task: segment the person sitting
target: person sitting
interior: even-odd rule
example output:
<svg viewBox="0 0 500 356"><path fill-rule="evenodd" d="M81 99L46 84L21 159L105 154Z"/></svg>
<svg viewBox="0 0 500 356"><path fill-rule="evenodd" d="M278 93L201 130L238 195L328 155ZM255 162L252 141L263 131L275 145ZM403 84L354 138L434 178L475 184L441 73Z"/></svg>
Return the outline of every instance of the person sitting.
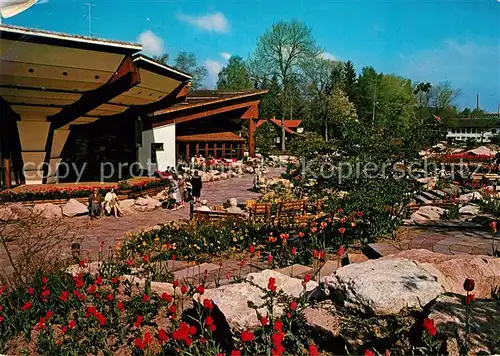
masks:
<svg viewBox="0 0 500 356"><path fill-rule="evenodd" d="M102 210L101 205L103 200L101 195L98 190L98 188L94 188L92 193L91 194L88 199L88 204L89 216L91 220L93 220L97 218L102 214Z"/></svg>
<svg viewBox="0 0 500 356"><path fill-rule="evenodd" d="M121 216L121 212L119 206L117 195L115 192L114 188L110 188L112 189L105 195L104 202L104 208L107 214L111 215L112 212L116 219L116 217Z"/></svg>
<svg viewBox="0 0 500 356"><path fill-rule="evenodd" d="M226 211L230 213L245 214L245 212L239 207L238 206L237 199L233 198L232 197L229 201L230 205L227 209L226 207Z"/></svg>
<svg viewBox="0 0 500 356"><path fill-rule="evenodd" d="M202 200L201 202L201 206L196 209L198 211L206 211L208 212L212 210L207 206L207 200Z"/></svg>

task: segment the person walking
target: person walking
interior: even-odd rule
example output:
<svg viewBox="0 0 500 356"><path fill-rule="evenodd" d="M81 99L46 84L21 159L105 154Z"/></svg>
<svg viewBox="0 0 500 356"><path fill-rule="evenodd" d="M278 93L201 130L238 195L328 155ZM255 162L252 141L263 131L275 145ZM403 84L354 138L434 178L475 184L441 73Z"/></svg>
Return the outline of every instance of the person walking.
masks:
<svg viewBox="0 0 500 356"><path fill-rule="evenodd" d="M185 180L183 176L181 175L179 175L179 180L178 178L177 184L179 192L180 204L180 208L184 207L185 199Z"/></svg>
<svg viewBox="0 0 500 356"><path fill-rule="evenodd" d="M194 199L195 204L198 201L201 196L202 184L202 180L200 175L199 177L199 173L196 169L195 173L194 171L194 175L191 179L192 192L191 193Z"/></svg>

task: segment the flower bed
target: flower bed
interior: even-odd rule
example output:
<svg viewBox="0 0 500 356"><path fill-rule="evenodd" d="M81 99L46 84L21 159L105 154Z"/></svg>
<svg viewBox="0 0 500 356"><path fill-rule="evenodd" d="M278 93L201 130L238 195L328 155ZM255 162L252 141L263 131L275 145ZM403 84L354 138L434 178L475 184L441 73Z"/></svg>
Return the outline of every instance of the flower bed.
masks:
<svg viewBox="0 0 500 356"><path fill-rule="evenodd" d="M86 198L90 195L94 188L98 188L100 193L103 195L107 193L111 188L117 189L118 188L117 184L112 184L102 185L100 184L96 186L85 185L79 186L53 186L49 185L38 188L30 188L24 191L19 191L5 190L0 192L0 202L19 202L38 201L67 200L73 198ZM148 180L130 184L131 190L134 193L140 193L147 190L161 189L170 185L169 180Z"/></svg>
<svg viewBox="0 0 500 356"><path fill-rule="evenodd" d="M494 156L488 155L478 155L463 153L459 153L461 154L446 154L442 156L437 158L440 162L447 163L455 163L464 162L468 163L477 162L488 162L492 160Z"/></svg>

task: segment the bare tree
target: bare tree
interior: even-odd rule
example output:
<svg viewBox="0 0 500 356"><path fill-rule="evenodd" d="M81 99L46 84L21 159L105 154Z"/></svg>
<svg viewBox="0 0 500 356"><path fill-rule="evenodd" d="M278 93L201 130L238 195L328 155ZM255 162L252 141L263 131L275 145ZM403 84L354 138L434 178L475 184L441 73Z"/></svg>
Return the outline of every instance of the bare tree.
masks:
<svg viewBox="0 0 500 356"><path fill-rule="evenodd" d="M437 110L437 113L441 113L443 110L452 106L455 100L460 94L462 90L452 88L450 81L446 81L438 84L434 86L430 89L430 102L433 107Z"/></svg>
<svg viewBox="0 0 500 356"><path fill-rule="evenodd" d="M37 211L21 204L8 204L0 202L0 245L11 266L13 277L18 281L24 282L35 270L56 265L64 258L64 250L70 251L72 243L82 240L78 237L78 231L61 219L47 219L44 215L44 211ZM8 277L6 272L4 278ZM72 256L68 254L68 259Z"/></svg>
<svg viewBox="0 0 500 356"><path fill-rule="evenodd" d="M282 109L281 122L282 129L281 146L283 152L286 148L285 143L284 114L287 106L291 102L290 98L291 90L290 86L293 80L302 75L303 64L317 57L322 52L316 43L312 35L311 29L301 22L294 20L290 22L279 22L275 24L258 39L257 47L249 65L252 74L255 80L260 81L276 76L281 86L281 105Z"/></svg>

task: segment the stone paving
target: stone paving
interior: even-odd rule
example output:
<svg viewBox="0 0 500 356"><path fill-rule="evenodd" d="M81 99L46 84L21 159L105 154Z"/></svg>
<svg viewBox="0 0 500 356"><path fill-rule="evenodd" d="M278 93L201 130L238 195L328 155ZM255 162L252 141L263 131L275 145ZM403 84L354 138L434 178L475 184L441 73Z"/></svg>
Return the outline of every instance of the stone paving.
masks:
<svg viewBox="0 0 500 356"><path fill-rule="evenodd" d="M117 218L111 217L103 217L91 222L87 216L63 219L63 223L67 229L72 231L82 238L81 244L83 256L89 255L91 259L95 259L102 244L103 251L107 251L110 247L114 248L119 240L123 240L128 232L135 232L170 221L189 218L189 207L187 204L185 208L175 211L160 208L150 212L137 212ZM258 198L260 194L249 190L253 185L253 175L243 175L242 177L205 183L202 192L202 199L206 199L209 205L219 205L231 198L236 198L243 203L249 200ZM10 272L10 264L7 260L5 250L0 245L0 271ZM268 177L279 175L280 170L272 169ZM13 253L17 253L17 249L13 246ZM66 251L58 250L59 254Z"/></svg>
<svg viewBox="0 0 500 356"><path fill-rule="evenodd" d="M404 227L399 229L394 240L390 239L385 239L370 245L374 253L381 256L385 255L392 254L398 251L413 249L426 249L438 253L452 255L462 254L481 255L493 255L496 248L500 251L500 237L491 235L491 232L479 228L469 229L426 227Z"/></svg>

